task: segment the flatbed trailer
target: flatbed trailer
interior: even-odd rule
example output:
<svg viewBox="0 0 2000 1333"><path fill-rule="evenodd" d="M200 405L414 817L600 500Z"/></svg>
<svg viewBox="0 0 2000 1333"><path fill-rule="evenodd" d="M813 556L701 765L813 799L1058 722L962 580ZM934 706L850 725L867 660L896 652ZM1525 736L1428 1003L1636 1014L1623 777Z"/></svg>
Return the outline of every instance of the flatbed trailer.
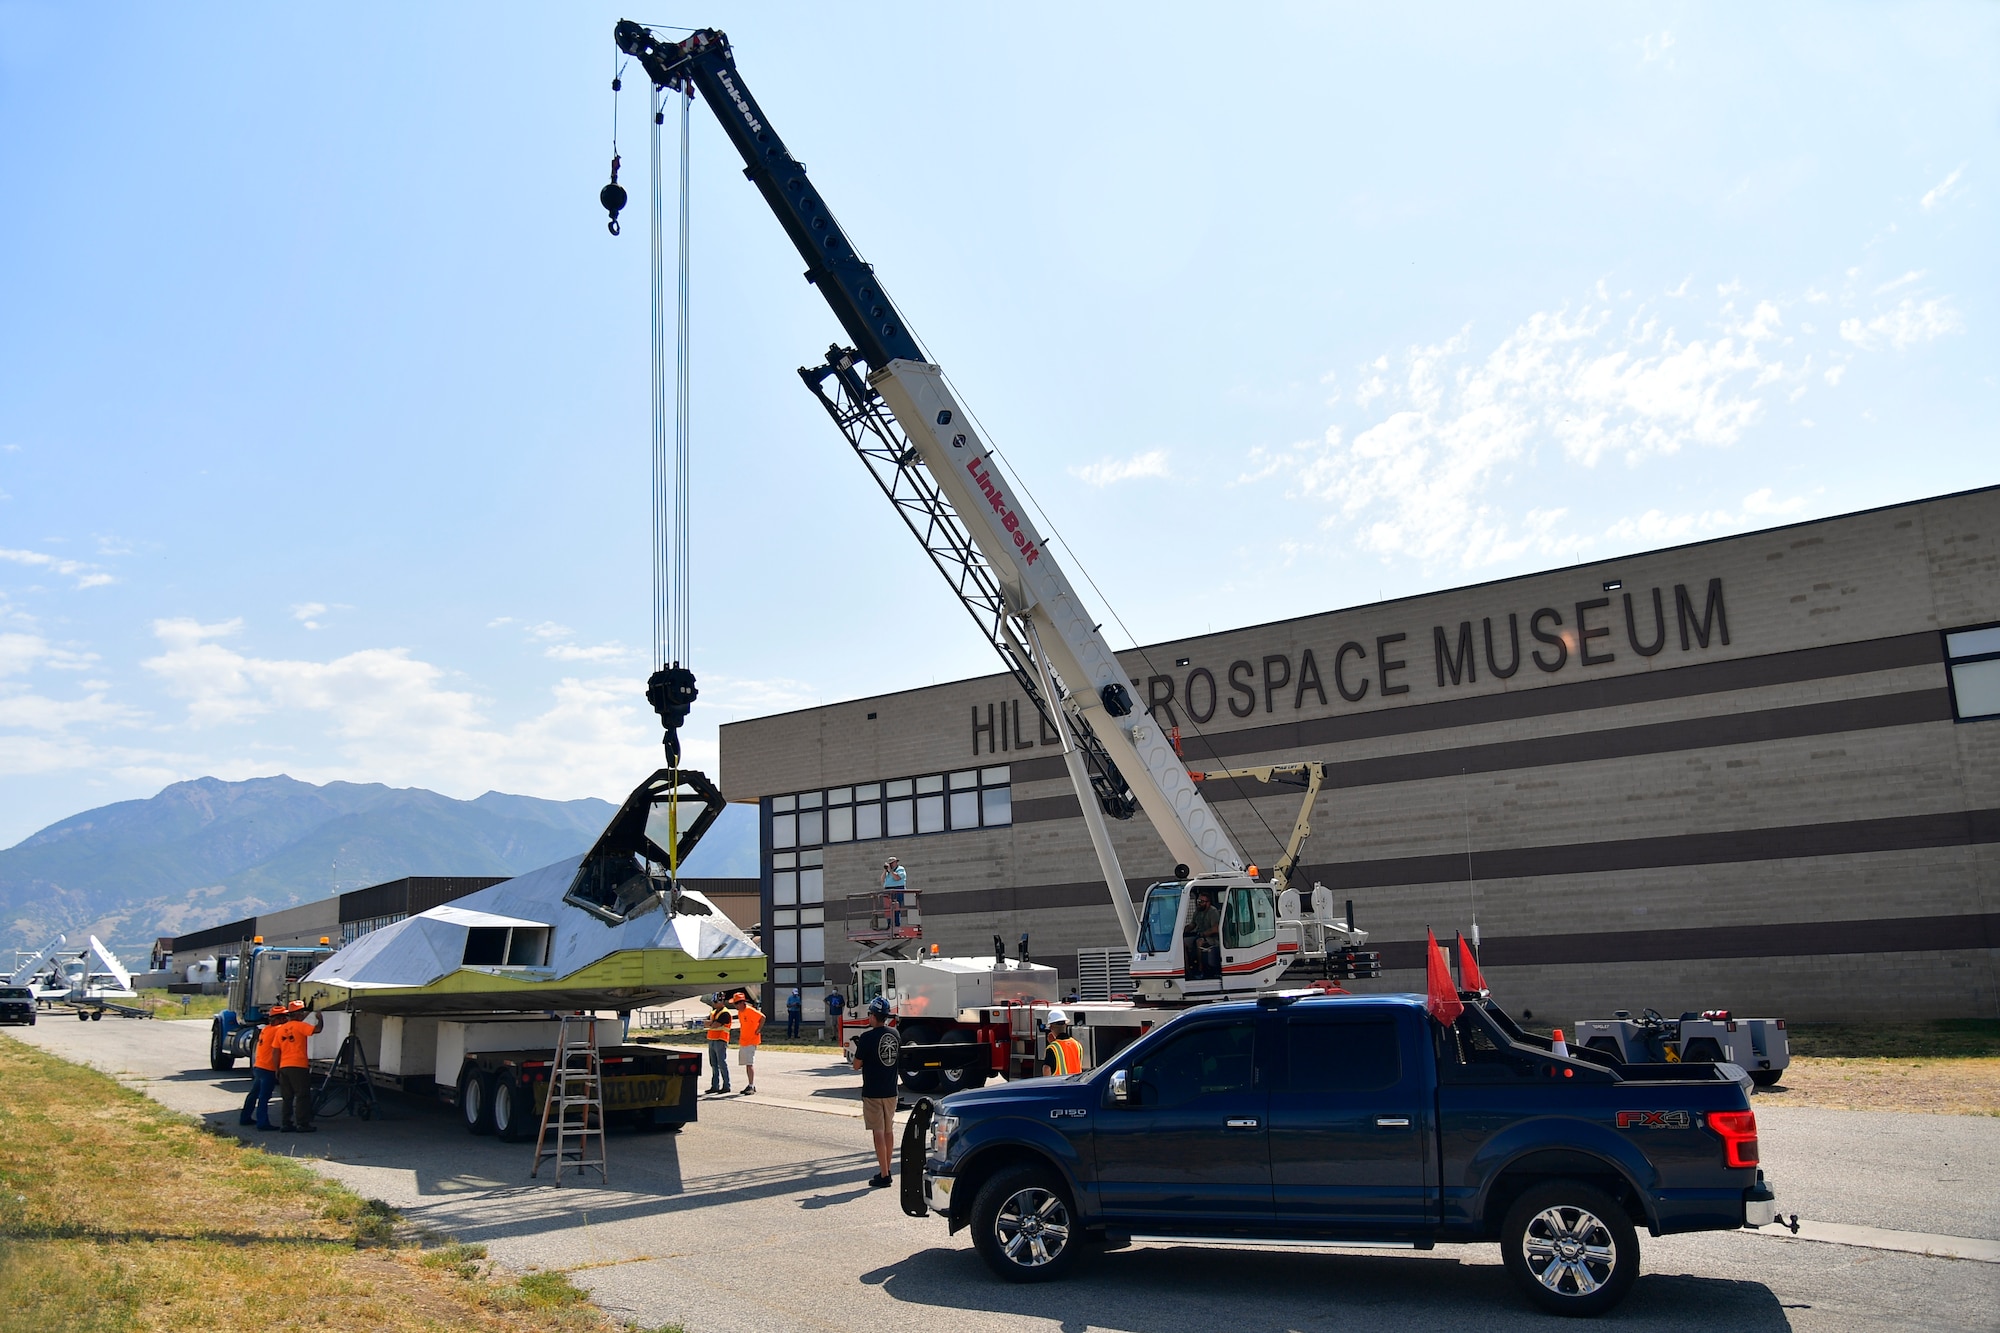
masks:
<svg viewBox="0 0 2000 1333"><path fill-rule="evenodd" d="M125 1004L99 998L65 998L56 1002L73 1010L80 1021L99 1021L108 1012L124 1018L149 1019L153 1017L150 1011L140 1006Z"/></svg>
<svg viewBox="0 0 2000 1333"><path fill-rule="evenodd" d="M325 1029L313 1037L308 1051L316 1085L335 1088L360 1074L348 1041L355 1041L372 1087L436 1100L456 1109L468 1132L514 1142L534 1137L553 1073L558 1020L539 1014L485 1014L448 1017L390 1016L329 1011ZM625 1125L641 1131L675 1132L697 1119L702 1054L642 1039L598 1046L606 1127ZM358 1108L371 1103L354 1101L350 1093L345 1104ZM604 1019L605 1028L619 1029L617 1020Z"/></svg>

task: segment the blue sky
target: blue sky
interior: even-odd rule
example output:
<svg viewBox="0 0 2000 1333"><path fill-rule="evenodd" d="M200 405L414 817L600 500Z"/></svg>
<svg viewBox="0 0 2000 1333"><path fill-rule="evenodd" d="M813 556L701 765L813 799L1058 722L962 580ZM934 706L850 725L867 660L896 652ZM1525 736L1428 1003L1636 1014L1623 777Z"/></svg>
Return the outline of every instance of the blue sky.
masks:
<svg viewBox="0 0 2000 1333"><path fill-rule="evenodd" d="M2000 10L1992 6L1121 6L833 8L719 3L668 17L728 29L746 80L1081 564L1141 641L1278 618L1995 482L2000 395L1992 193L2000 127ZM191 777L268 775L617 799L658 760L656 728L640 697L649 622L644 211L613 241L594 202L609 160L613 7L405 6L76 6L7 1L0 20L0 845L75 811ZM695 666L704 682L690 753L712 763L718 721L993 670L985 648L795 376L838 332L703 109L693 141ZM626 182L644 197L643 89L624 96Z"/></svg>

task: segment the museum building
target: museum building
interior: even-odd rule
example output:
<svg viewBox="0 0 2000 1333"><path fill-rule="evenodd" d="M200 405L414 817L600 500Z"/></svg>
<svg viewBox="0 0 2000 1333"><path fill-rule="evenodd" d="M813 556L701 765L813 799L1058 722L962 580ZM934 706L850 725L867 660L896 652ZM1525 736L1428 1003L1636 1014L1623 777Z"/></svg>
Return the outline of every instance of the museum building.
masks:
<svg viewBox="0 0 2000 1333"><path fill-rule="evenodd" d="M1122 654L1137 697L1178 739L1190 771L1318 759L1329 766L1296 884L1322 883L1353 905L1387 971L1366 989L1420 989L1424 932L1478 931L1485 974L1504 1004L1555 1023L1649 1006L1665 1012L1717 1008L1797 1020L2000 1016L2000 486L1140 648ZM761 921L776 994L801 984L816 1017L821 988L848 976L847 899L876 890L886 856L900 856L921 896L924 940L948 954L982 954L1027 932L1033 957L1088 988L1125 962L1115 917L1051 728L1004 672L989 676L732 723L720 729L723 790L761 805ZM1246 857L1268 868L1300 811L1295 788L1213 779L1202 788ZM1173 868L1144 815L1111 827L1132 897Z"/></svg>

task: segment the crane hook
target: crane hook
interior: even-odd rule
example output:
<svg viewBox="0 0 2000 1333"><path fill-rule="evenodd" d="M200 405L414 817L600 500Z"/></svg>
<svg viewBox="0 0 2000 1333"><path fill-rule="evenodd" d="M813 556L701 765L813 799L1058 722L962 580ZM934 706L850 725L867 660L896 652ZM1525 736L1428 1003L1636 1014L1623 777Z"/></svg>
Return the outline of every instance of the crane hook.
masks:
<svg viewBox="0 0 2000 1333"><path fill-rule="evenodd" d="M614 154L611 164L611 180L600 192L600 203L609 213L608 232L615 237L620 234L619 214L628 201L628 193L618 182L618 174L620 167L620 157Z"/></svg>

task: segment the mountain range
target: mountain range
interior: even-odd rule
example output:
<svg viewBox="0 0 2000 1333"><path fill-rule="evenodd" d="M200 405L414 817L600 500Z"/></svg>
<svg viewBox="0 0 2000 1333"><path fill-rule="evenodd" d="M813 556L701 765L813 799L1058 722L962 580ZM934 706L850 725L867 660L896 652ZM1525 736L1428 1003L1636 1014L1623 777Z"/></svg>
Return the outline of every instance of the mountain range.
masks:
<svg viewBox="0 0 2000 1333"><path fill-rule="evenodd" d="M14 949L37 949L59 933L96 933L129 963L144 958L155 939L410 875L514 875L581 853L600 834L617 807L599 799L557 801L493 792L459 801L427 790L340 782L316 785L281 775L235 782L204 778L172 784L150 799L119 802L63 819L0 853L0 960ZM754 807L731 805L687 863L690 876L732 876L757 874L757 819Z"/></svg>

